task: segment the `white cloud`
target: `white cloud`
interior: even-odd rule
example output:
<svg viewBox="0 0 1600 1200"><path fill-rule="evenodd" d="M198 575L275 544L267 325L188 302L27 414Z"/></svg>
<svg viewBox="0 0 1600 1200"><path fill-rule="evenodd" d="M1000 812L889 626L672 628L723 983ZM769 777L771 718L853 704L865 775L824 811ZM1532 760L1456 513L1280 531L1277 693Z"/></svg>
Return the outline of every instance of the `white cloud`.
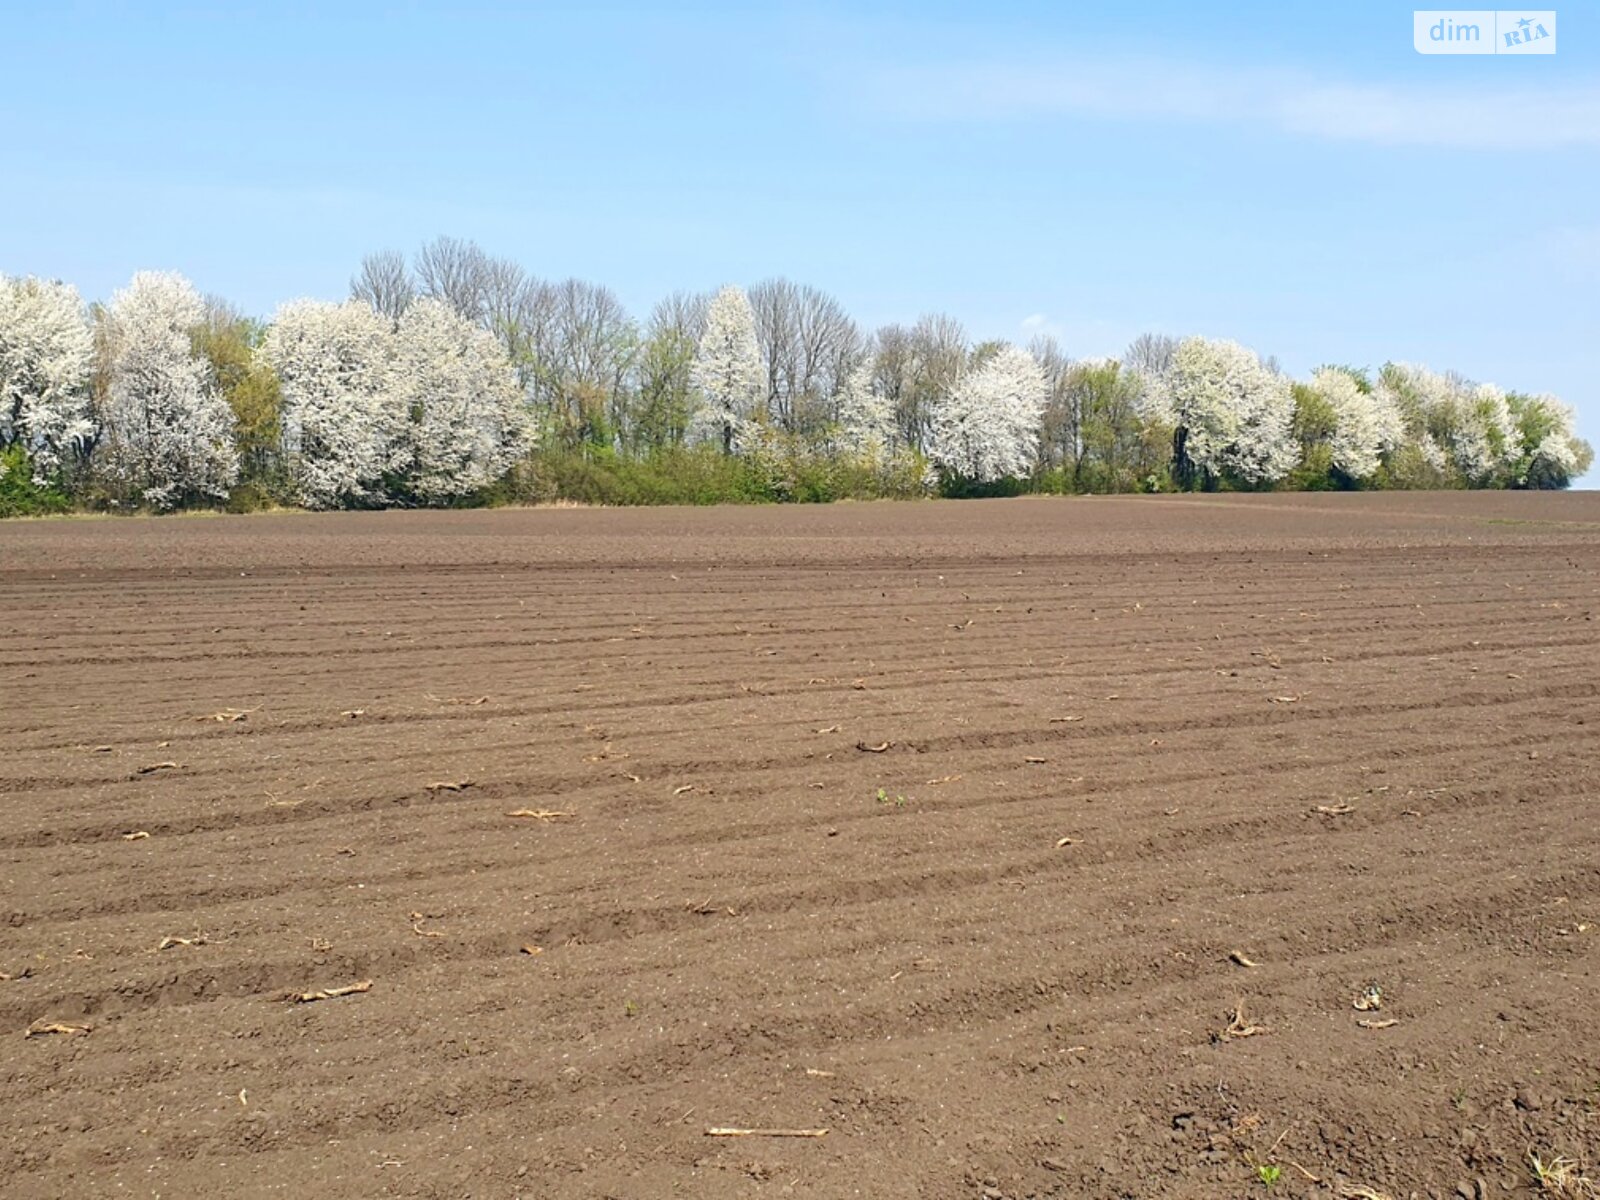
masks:
<svg viewBox="0 0 1600 1200"><path fill-rule="evenodd" d="M1533 87L1508 84L1473 87L1347 83L1289 71L1204 69L1144 59L1112 63L1063 60L1046 63L973 62L879 69L864 76L869 98L883 110L915 119L1019 119L1082 116L1135 121L1147 119L1263 126L1291 134L1389 145L1421 145L1500 150L1531 150L1600 144L1600 88Z"/></svg>

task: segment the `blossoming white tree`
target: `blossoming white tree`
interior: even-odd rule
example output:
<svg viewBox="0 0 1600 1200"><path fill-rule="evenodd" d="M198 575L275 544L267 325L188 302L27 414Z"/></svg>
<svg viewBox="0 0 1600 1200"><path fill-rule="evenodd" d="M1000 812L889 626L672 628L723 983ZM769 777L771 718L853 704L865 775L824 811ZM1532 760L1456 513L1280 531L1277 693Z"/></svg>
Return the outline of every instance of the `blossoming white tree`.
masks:
<svg viewBox="0 0 1600 1200"><path fill-rule="evenodd" d="M1569 486L1573 477L1587 471L1594 459L1591 446L1576 436L1574 410L1554 396L1513 394L1508 397L1508 405L1517 425L1521 456L1515 472L1517 486L1536 488L1564 488Z"/></svg>
<svg viewBox="0 0 1600 1200"><path fill-rule="evenodd" d="M838 398L838 444L845 453L869 461L880 461L888 452L895 426L894 406L889 398L879 393L874 384L872 365L869 360L861 365L846 378Z"/></svg>
<svg viewBox="0 0 1600 1200"><path fill-rule="evenodd" d="M1311 386L1333 413L1334 426L1329 445L1332 464L1351 479L1363 479L1371 476L1381 464L1383 457L1401 445L1405 438L1405 422L1392 394L1383 390L1364 389L1351 372L1335 367L1322 367L1313 374Z"/></svg>
<svg viewBox="0 0 1600 1200"><path fill-rule="evenodd" d="M763 370L751 306L743 290L732 285L722 288L708 305L704 329L691 370L690 382L700 395L700 404L689 425L689 438L694 442L719 445L728 455L738 451L743 428L755 413L763 384Z"/></svg>
<svg viewBox="0 0 1600 1200"><path fill-rule="evenodd" d="M0 449L19 444L31 459L34 483L43 485L57 475L70 459L84 457L94 434L88 384L92 363L93 337L79 293L70 285L31 278L9 279L0 274Z"/></svg>
<svg viewBox="0 0 1600 1200"><path fill-rule="evenodd" d="M380 500L383 477L404 461L406 412L394 390L394 338L390 319L365 302L354 300L339 304L300 299L279 308L259 352L280 380L283 400L282 424L284 453L302 503L311 508L328 508Z"/></svg>
<svg viewBox="0 0 1600 1200"><path fill-rule="evenodd" d="M233 413L216 389L208 363L192 354L191 331L203 318L204 304L189 281L174 273L142 272L134 276L129 287L115 294L109 308L110 376L104 415L105 442L97 458L108 481L137 493L143 501L159 508L171 507L189 497L225 497L238 476L238 456L233 440Z"/></svg>
<svg viewBox="0 0 1600 1200"><path fill-rule="evenodd" d="M527 448L531 435L527 412L514 368L498 340L443 301L427 297L415 301L402 316L395 331L394 392L400 412L406 415L404 480L412 495L426 503L439 503L478 491L500 478Z"/></svg>
<svg viewBox="0 0 1600 1200"><path fill-rule="evenodd" d="M1474 487L1509 480L1523 451L1517 425L1505 393L1493 384L1474 384L1457 376L1440 374L1420 366L1391 362L1382 369L1376 394L1392 398L1427 464Z"/></svg>
<svg viewBox="0 0 1600 1200"><path fill-rule="evenodd" d="M1030 353L1015 346L1003 345L979 367L964 376L934 406L928 449L931 458L944 474L983 484L1027 474L1033 465L1047 390L1044 374Z"/></svg>
<svg viewBox="0 0 1600 1200"><path fill-rule="evenodd" d="M1256 354L1235 342L1190 336L1178 345L1168 369L1156 381L1153 398L1154 412L1174 428L1174 474L1180 479L1232 477L1247 484L1270 482L1288 473L1298 463L1299 449L1292 432L1294 408L1289 381L1263 364Z"/></svg>

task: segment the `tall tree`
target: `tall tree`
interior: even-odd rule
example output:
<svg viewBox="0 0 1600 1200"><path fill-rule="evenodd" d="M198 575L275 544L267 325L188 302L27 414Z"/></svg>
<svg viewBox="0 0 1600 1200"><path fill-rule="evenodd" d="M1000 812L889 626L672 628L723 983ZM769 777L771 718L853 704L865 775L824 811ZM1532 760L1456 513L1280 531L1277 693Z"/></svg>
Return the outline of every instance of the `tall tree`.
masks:
<svg viewBox="0 0 1600 1200"><path fill-rule="evenodd" d="M1403 444L1406 435L1404 417L1390 392L1376 392L1354 373L1344 368L1325 366L1314 371L1309 387L1312 408L1320 407L1325 413L1325 440L1330 466L1352 481L1366 479L1375 474L1387 455ZM1306 427L1318 423L1303 416L1303 405L1297 407L1297 421L1303 446L1319 431Z"/></svg>
<svg viewBox="0 0 1600 1200"><path fill-rule="evenodd" d="M677 291L659 302L653 311L641 344L637 377L636 409L627 444L636 451L645 451L680 444L685 437L695 400L690 377L697 349L703 333L710 296Z"/></svg>
<svg viewBox="0 0 1600 1200"><path fill-rule="evenodd" d="M767 403L771 418L790 434L815 429L831 417L834 398L862 357L863 339L858 328L836 299L816 288L777 277L754 285L748 292L765 374Z"/></svg>
<svg viewBox="0 0 1600 1200"><path fill-rule="evenodd" d="M1191 337L1179 344L1167 371L1158 382L1160 401L1174 430L1173 471L1180 484L1210 486L1225 478L1250 486L1273 481L1288 473L1300 459L1292 428L1294 405L1288 380L1266 367L1254 353L1234 342Z"/></svg>
<svg viewBox="0 0 1600 1200"><path fill-rule="evenodd" d="M260 357L276 373L283 395L283 449L300 504L319 509L384 502L385 477L405 465L407 414L396 389L395 332L388 318L365 302L353 300L339 305L302 299L281 306L265 336Z"/></svg>
<svg viewBox="0 0 1600 1200"><path fill-rule="evenodd" d="M412 497L424 503L437 504L465 497L496 482L529 447L530 429L521 388L504 349L492 335L442 301L424 297L410 307L395 332L394 388L398 410L406 414L403 485Z"/></svg>
<svg viewBox="0 0 1600 1200"><path fill-rule="evenodd" d="M621 302L609 288L576 279L541 286L535 305L531 341L533 364L533 392L560 440L571 446L612 445L625 436L630 414L632 375L637 361L639 341L637 330Z"/></svg>
<svg viewBox="0 0 1600 1200"><path fill-rule="evenodd" d="M0 449L19 445L29 456L34 483L43 485L86 458L95 436L89 386L95 340L78 292L69 285L32 278L10 279L0 274Z"/></svg>
<svg viewBox="0 0 1600 1200"><path fill-rule="evenodd" d="M838 427L838 445L848 455L869 461L880 461L889 453L894 437L894 410L890 399L876 389L872 364L867 361L858 366L846 380L839 398Z"/></svg>
<svg viewBox="0 0 1600 1200"><path fill-rule="evenodd" d="M192 285L179 274L144 272L134 275L129 287L115 294L107 313L110 354L104 445L98 457L108 481L158 508L170 508L190 499L225 497L238 477L238 455L233 439L233 414L217 390L209 363L194 354L191 331L204 319L204 304Z"/></svg>
<svg viewBox="0 0 1600 1200"><path fill-rule="evenodd" d="M1046 383L1040 368L1027 351L1006 344L993 351L982 365L964 377L934 408L929 449L930 456L946 476L981 484L1029 474L1035 459L1040 420L1046 400Z"/></svg>
<svg viewBox="0 0 1600 1200"><path fill-rule="evenodd" d="M280 484L281 394L277 377L258 352L266 330L262 322L246 316L221 297L207 296L203 321L192 333L195 352L209 363L219 390L233 414L235 443L240 456L240 479L270 491Z"/></svg>
<svg viewBox="0 0 1600 1200"><path fill-rule="evenodd" d="M691 371L691 381L702 401L691 422L691 438L720 446L726 455L737 451L744 428L755 413L763 389L763 365L757 341L755 318L743 289L729 285L720 290L708 305L704 329Z"/></svg>

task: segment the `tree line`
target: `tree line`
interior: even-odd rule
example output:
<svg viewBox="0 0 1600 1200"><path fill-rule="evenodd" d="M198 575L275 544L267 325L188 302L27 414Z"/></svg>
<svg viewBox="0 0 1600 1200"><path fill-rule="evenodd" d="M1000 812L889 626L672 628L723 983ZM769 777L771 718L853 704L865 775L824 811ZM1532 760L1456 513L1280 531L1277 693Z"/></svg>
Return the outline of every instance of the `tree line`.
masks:
<svg viewBox="0 0 1600 1200"><path fill-rule="evenodd" d="M1593 461L1563 402L1398 362L1369 369L1329 364L1298 380L1233 341L1142 335L1119 358L1075 359L1048 336L1023 345L972 339L959 322L940 313L864 331L827 292L781 279L667 297L638 322L607 288L578 280L546 282L468 242L440 237L411 258L389 251L363 259L345 302L289 301L266 322L245 315L172 273L142 272L104 304L88 304L65 282L0 276L0 515L84 508L436 506L564 499L609 503L818 500L846 497L1239 489L1565 487Z"/></svg>

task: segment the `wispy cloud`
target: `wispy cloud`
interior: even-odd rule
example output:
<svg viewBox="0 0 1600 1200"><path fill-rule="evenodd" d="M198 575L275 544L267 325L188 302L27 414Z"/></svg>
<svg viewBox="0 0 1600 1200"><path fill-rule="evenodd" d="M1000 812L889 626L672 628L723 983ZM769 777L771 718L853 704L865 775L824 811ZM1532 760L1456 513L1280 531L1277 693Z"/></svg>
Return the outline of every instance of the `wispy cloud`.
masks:
<svg viewBox="0 0 1600 1200"><path fill-rule="evenodd" d="M1505 150L1531 150L1600 145L1600 88L1511 85L1474 87L1377 84L1339 81L1291 71L1214 69L1153 60L1016 62L991 60L880 68L863 76L868 100L881 110L912 119L997 120L1081 117L1134 121L1153 120L1264 127L1295 135L1379 144Z"/></svg>

